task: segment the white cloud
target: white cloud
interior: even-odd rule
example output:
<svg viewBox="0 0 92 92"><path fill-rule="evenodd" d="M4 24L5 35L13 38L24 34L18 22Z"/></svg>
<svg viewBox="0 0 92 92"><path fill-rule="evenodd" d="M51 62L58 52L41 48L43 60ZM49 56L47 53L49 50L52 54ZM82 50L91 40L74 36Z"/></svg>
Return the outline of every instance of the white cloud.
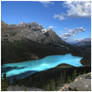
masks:
<svg viewBox="0 0 92 92"><path fill-rule="evenodd" d="M43 7L48 7L48 5L50 5L51 3L51 5L55 3L51 1L40 1L40 3L41 3L45 6Z"/></svg>
<svg viewBox="0 0 92 92"><path fill-rule="evenodd" d="M68 2L68 1L63 4L68 8L67 12L67 16L72 17L87 17L91 16L91 2L89 1L76 1Z"/></svg>
<svg viewBox="0 0 92 92"><path fill-rule="evenodd" d="M53 29L57 27L56 26L48 26L49 29Z"/></svg>
<svg viewBox="0 0 92 92"><path fill-rule="evenodd" d="M64 20L64 18L63 14L56 14L53 16L56 20L57 17L59 20Z"/></svg>
<svg viewBox="0 0 92 92"><path fill-rule="evenodd" d="M61 37L62 39L67 40L68 40L74 37L79 33L81 32L85 32L85 28L81 27L77 28L69 29L65 29L67 30L67 33L64 33Z"/></svg>
<svg viewBox="0 0 92 92"><path fill-rule="evenodd" d="M72 36L73 35L69 33L65 33L60 37L63 38L65 40L66 40Z"/></svg>
<svg viewBox="0 0 92 92"><path fill-rule="evenodd" d="M68 29L67 30L68 32L72 34L76 34L80 32L84 32L86 30L82 27L78 27L80 28Z"/></svg>
<svg viewBox="0 0 92 92"><path fill-rule="evenodd" d="M62 12L64 13L56 14L52 17L57 18L60 20L63 20L67 17L73 17L71 18L78 17L90 17L91 15L91 2L89 1L65 1L64 3L64 7L66 7L67 8L66 13Z"/></svg>

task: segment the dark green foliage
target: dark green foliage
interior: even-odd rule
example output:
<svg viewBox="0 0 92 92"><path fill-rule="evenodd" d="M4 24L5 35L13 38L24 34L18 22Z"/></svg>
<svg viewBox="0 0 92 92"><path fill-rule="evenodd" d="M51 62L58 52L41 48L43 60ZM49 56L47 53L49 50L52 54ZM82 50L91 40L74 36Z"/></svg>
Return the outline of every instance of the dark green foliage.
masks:
<svg viewBox="0 0 92 92"><path fill-rule="evenodd" d="M78 91L75 87L72 91Z"/></svg>
<svg viewBox="0 0 92 92"><path fill-rule="evenodd" d="M15 76L13 79L13 85L16 85L18 82L18 78L17 80Z"/></svg>
<svg viewBox="0 0 92 92"><path fill-rule="evenodd" d="M56 90L55 84L55 80L53 79L51 80L50 81L50 91L52 91Z"/></svg>
<svg viewBox="0 0 92 92"><path fill-rule="evenodd" d="M6 74L4 71L3 78L5 81L7 79Z"/></svg>
<svg viewBox="0 0 92 92"><path fill-rule="evenodd" d="M73 75L72 77L68 77L67 79L68 81L67 82L69 83L73 81L73 77L72 79Z"/></svg>
<svg viewBox="0 0 92 92"><path fill-rule="evenodd" d="M69 86L69 91L79 91L75 88L70 88Z"/></svg>
<svg viewBox="0 0 92 92"><path fill-rule="evenodd" d="M52 69L45 71L40 72L26 78L21 80L17 80L17 84L19 85L23 85L29 87L34 87L41 88L47 91L56 91L63 86L64 86L64 84L68 82L68 83L73 81L78 75L92 71L90 69L90 67L81 67L77 68L75 67L71 67L73 68L69 68L61 69L63 68L59 69L61 68L57 69L59 68L55 69Z"/></svg>
<svg viewBox="0 0 92 92"><path fill-rule="evenodd" d="M73 81L76 77L78 74L76 71L76 69L72 74L72 76L67 77L67 82L69 83Z"/></svg>
<svg viewBox="0 0 92 92"><path fill-rule="evenodd" d="M43 88L45 91L50 91L50 84L48 83L44 85Z"/></svg>
<svg viewBox="0 0 92 92"><path fill-rule="evenodd" d="M3 91L7 91L8 86L9 88L10 83L6 76L6 74L5 72L1 79L1 90Z"/></svg>
<svg viewBox="0 0 92 92"><path fill-rule="evenodd" d="M27 91L27 88L24 88L24 91Z"/></svg>
<svg viewBox="0 0 92 92"><path fill-rule="evenodd" d="M9 43L3 42L2 44L2 48L1 46L2 50L2 65L4 62L8 63L9 62L16 61L16 62L20 61L27 60L27 58L25 54L27 51L28 53L28 48L25 47L25 45L22 40L21 41L7 42Z"/></svg>
<svg viewBox="0 0 92 92"><path fill-rule="evenodd" d="M43 88L44 90L49 91L55 91L56 89L55 81L56 82L53 78L52 80L49 80L48 83L45 84Z"/></svg>
<svg viewBox="0 0 92 92"><path fill-rule="evenodd" d="M72 75L74 79L78 74L76 70L75 70Z"/></svg>
<svg viewBox="0 0 92 92"><path fill-rule="evenodd" d="M30 40L24 39L20 39L22 40L13 40L12 42L8 41L7 42L5 41L0 42L3 43L0 45L2 45L1 47L2 51L1 49L2 56L1 60L2 58L2 64L11 63L17 62L21 62L29 60L33 60L45 57L45 56L52 55L62 54L69 53L63 49L65 48L61 49L63 48L58 48L54 47L54 44L53 47L50 47L49 44L45 44L36 42Z"/></svg>

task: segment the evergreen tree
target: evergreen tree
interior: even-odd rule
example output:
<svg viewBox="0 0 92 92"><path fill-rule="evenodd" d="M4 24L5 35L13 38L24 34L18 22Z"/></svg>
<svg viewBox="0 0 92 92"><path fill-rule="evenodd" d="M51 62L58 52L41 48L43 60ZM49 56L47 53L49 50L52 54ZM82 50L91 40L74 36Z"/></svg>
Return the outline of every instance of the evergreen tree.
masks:
<svg viewBox="0 0 92 92"><path fill-rule="evenodd" d="M4 71L3 78L5 81L7 79L6 74Z"/></svg>
<svg viewBox="0 0 92 92"><path fill-rule="evenodd" d="M44 85L44 90L46 91L50 91L50 86L49 81L48 83Z"/></svg>
<svg viewBox="0 0 92 92"><path fill-rule="evenodd" d="M4 73L2 77L1 84L1 90L3 91L7 91L7 87L8 88L10 84L9 81L6 76L6 73Z"/></svg>
<svg viewBox="0 0 92 92"><path fill-rule="evenodd" d="M55 80L53 79L51 80L50 81L50 91L55 91L56 89L55 84Z"/></svg>
<svg viewBox="0 0 92 92"><path fill-rule="evenodd" d="M75 70L72 75L72 79L74 80L77 75L77 71Z"/></svg>
<svg viewBox="0 0 92 92"><path fill-rule="evenodd" d="M13 79L13 84L16 85L17 84L17 80L15 76Z"/></svg>

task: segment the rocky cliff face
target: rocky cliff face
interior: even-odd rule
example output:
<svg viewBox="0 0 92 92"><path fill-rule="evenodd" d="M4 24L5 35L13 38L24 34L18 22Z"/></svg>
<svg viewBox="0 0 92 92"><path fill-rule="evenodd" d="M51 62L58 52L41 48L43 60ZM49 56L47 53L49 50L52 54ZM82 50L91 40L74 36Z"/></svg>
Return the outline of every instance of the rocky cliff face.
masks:
<svg viewBox="0 0 92 92"><path fill-rule="evenodd" d="M80 75L72 82L69 84L65 84L62 88L61 87L59 91L91 91L91 73L87 73L87 74Z"/></svg>
<svg viewBox="0 0 92 92"><path fill-rule="evenodd" d="M6 36L7 40L11 41L25 39L31 40L39 43L46 44L53 44L51 43L58 45L63 45L61 46L66 45L68 44L66 43L62 40L60 39L62 38L58 37L58 35L51 29L47 29L45 30L40 24L34 23L30 23L26 24L24 23L20 23L22 24L14 25L8 25L8 27L7 28L3 27L5 25L2 24L2 40L5 40L3 38L5 38Z"/></svg>
<svg viewBox="0 0 92 92"><path fill-rule="evenodd" d="M41 25L34 22L35 23L21 23L17 25L7 25L7 27L3 25L5 25L7 24L3 22L1 26L2 26L2 30L1 35L2 33L2 40L1 38L2 44L2 62L11 62L18 61L31 60L31 59L37 57L35 58L40 58L45 56L57 54L62 54L69 53L73 50L71 45L70 45L62 40L52 29L46 29L41 26ZM11 53L8 52L12 51L11 52ZM31 57L32 55L32 58ZM36 57L33 57L34 56Z"/></svg>

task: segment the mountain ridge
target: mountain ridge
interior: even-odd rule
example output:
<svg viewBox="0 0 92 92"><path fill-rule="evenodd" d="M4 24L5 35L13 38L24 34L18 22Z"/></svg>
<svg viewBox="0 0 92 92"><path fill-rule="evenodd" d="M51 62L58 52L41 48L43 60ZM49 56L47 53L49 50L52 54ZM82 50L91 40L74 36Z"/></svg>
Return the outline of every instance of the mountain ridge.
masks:
<svg viewBox="0 0 92 92"><path fill-rule="evenodd" d="M1 38L2 36L1 42L2 42L1 46L2 52L1 50L2 56L2 64L16 62L20 62L29 60L33 60L42 58L46 56L52 55L56 55L70 53L75 56L79 56L84 57L80 62L84 65L90 65L91 63L91 44L83 46L72 45L62 40L53 30L49 28L47 29L43 28L40 24L34 22L32 23L23 23L16 25L13 24L9 25L5 23L2 20L1 27Z"/></svg>
<svg viewBox="0 0 92 92"><path fill-rule="evenodd" d="M2 28L2 32L1 30L2 36L2 40L1 38L2 44L2 62L5 63L13 62L18 61L16 62L20 61L24 61L34 59L42 58L42 57L50 55L63 54L67 53L72 52L72 46L67 43L60 38L52 29L47 29L43 28L40 24L34 23L27 23L29 24L21 23L23 24L13 25L9 25L6 27L5 27L2 25L1 24ZM11 52L11 53L8 52L12 51Z"/></svg>

